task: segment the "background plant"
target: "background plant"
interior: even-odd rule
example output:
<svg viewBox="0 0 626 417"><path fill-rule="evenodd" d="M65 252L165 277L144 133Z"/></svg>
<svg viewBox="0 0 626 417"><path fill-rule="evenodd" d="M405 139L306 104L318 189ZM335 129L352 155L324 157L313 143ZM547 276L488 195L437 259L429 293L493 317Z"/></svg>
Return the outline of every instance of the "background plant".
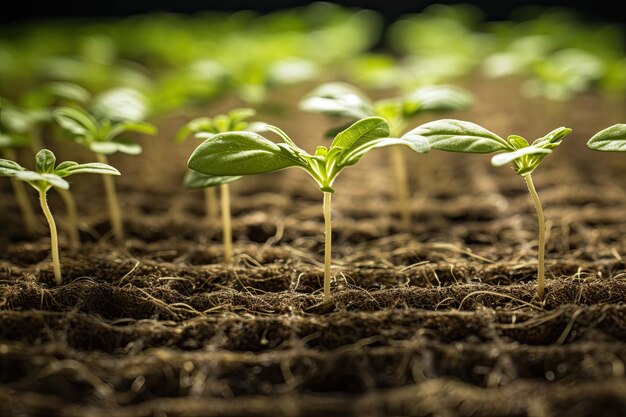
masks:
<svg viewBox="0 0 626 417"><path fill-rule="evenodd" d="M51 249L55 281L57 285L61 285L62 279L58 243L58 237L56 225L47 201L47 191L53 187L68 190L71 185L63 178L76 174L87 173L107 175L120 175L119 171L107 164L97 163L78 164L72 161L67 161L56 165L56 157L50 150L44 149L36 153L35 160L35 170L31 171L21 166L17 162L5 159L0 159L0 176L6 176L17 180L26 182L38 191L41 207L49 226L51 238Z"/></svg>
<svg viewBox="0 0 626 417"><path fill-rule="evenodd" d="M408 135L417 135L426 138L431 148L451 152L476 153L486 153L499 152L490 160L494 166L501 166L512 162L516 173L524 178L535 207L537 214L539 226L537 289L537 296L543 299L545 286L545 247L546 229L543 209L534 185L531 175L545 157L555 148L561 144L563 138L571 132L570 128L561 127L536 140L531 144L521 136L510 135L506 140L492 132L474 123L450 119L445 119L424 124L410 131Z"/></svg>
<svg viewBox="0 0 626 417"><path fill-rule="evenodd" d="M141 121L147 112L147 105L140 94L134 90L122 89L114 89L96 98L92 106L91 112L79 107L60 107L54 111L54 117L56 121L71 137L75 142L84 146L93 152L100 163L108 163L107 155L118 152L130 155L139 155L142 151L141 145L131 139L120 135L132 132L155 135L157 129L151 124ZM103 180L111 224L115 238L119 243L124 238L123 223L114 182L111 177L105 176Z"/></svg>
<svg viewBox="0 0 626 417"><path fill-rule="evenodd" d="M418 88L404 95L375 101L369 99L363 91L349 84L338 82L333 82L319 86L305 97L300 103L300 109L307 111L320 113L335 117L341 117L352 120L375 116L381 117L389 121L389 137L399 137L403 134L410 119L425 113L446 112L464 109L470 106L472 102L472 96L463 89L452 86L434 86ZM394 147L391 154L396 186L397 207L404 227L408 227L410 223L409 189L406 162L400 148Z"/></svg>
<svg viewBox="0 0 626 417"><path fill-rule="evenodd" d="M10 160L17 160L16 150L22 148L27 148L32 149L35 145L35 132L37 124L46 119L46 116L39 113L26 111L12 105L5 99L0 99L0 149L4 158ZM24 187L23 183L11 177L11 183L14 195L22 216L27 234L32 236L35 235L39 227L34 210Z"/></svg>
<svg viewBox="0 0 626 417"><path fill-rule="evenodd" d="M190 169L184 179L185 185L190 188L201 188L205 190L205 200L207 217L210 223L214 223L217 217L217 209L215 187L220 185L224 252L224 261L228 263L232 261L233 252L232 245L232 236L229 183L238 180L242 176L217 176L204 174ZM191 134L198 138L207 139L221 133L239 131L261 132L268 129L266 124L258 122L249 123L248 119L256 114L255 110L250 108L239 108L231 110L228 114L218 115L212 118L205 117L192 120L185 125L179 132L177 136L177 141L183 141Z"/></svg>
<svg viewBox="0 0 626 417"><path fill-rule="evenodd" d="M334 192L333 184L340 172L344 169L357 163L365 154L374 149L394 145L404 145L419 153L427 152L429 148L426 140L419 136L405 135L400 138L389 138L389 127L386 121L379 117L369 117L358 121L336 135L329 147L318 146L313 156L299 147L280 129L271 126L267 128L283 140L279 143L275 143L254 132L230 132L217 134L204 141L192 154L188 163L189 168L200 173L215 176L242 176L268 173L292 167L299 168L308 173L316 182L323 194L323 208L325 223L325 257L324 280L324 301L330 298L330 274L332 235L331 218L331 197Z"/></svg>

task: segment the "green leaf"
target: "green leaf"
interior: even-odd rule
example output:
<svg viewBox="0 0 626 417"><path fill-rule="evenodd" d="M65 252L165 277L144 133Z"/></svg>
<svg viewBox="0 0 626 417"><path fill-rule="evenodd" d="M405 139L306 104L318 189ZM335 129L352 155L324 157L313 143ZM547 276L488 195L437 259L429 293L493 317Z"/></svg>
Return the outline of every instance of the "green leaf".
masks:
<svg viewBox="0 0 626 417"><path fill-rule="evenodd" d="M333 116L349 117L355 119L360 119L375 115L373 105L369 99L358 89L346 83L336 82L321 85L310 93L299 103L299 108L304 111L326 114Z"/></svg>
<svg viewBox="0 0 626 417"><path fill-rule="evenodd" d="M529 146L524 148L518 149L512 152L506 152L495 155L491 158L492 165L497 166L501 166L513 161L516 159L526 155L537 154L548 154L553 152L548 149L544 149L538 148L534 146Z"/></svg>
<svg viewBox="0 0 626 417"><path fill-rule="evenodd" d="M346 153L372 140L380 138L384 138L389 136L389 127L385 119L378 117L370 117L359 120L337 135L331 143L331 148L337 147L343 149Z"/></svg>
<svg viewBox="0 0 626 417"><path fill-rule="evenodd" d="M149 123L143 122L124 121L114 124L103 140L110 141L114 140L120 134L126 132L134 132L152 135L156 134L157 130L155 126Z"/></svg>
<svg viewBox="0 0 626 417"><path fill-rule="evenodd" d="M429 142L431 149L435 149L452 152L477 153L486 153L513 150L513 147L500 137L494 133L474 123L452 119L443 119L423 124L407 133L410 134L425 137Z"/></svg>
<svg viewBox="0 0 626 417"><path fill-rule="evenodd" d="M121 88L115 88L104 92L95 97L93 108L95 113L99 116L107 119L120 121L124 120L133 121L140 121L146 118L148 114L148 106L147 101L144 95L138 91L130 88L123 87Z"/></svg>
<svg viewBox="0 0 626 417"><path fill-rule="evenodd" d="M606 152L622 152L626 151L626 124L616 124L600 131L593 136L587 143L587 146L591 149Z"/></svg>
<svg viewBox="0 0 626 417"><path fill-rule="evenodd" d="M35 160L35 171L40 174L53 173L55 168L56 158L53 152L47 149L43 149L36 153Z"/></svg>
<svg viewBox="0 0 626 417"><path fill-rule="evenodd" d="M117 138L113 141L99 142L93 142L89 144L89 147L92 152L105 155L114 153L119 152L129 155L136 155L141 154L142 150L141 146L135 142L131 140L122 138Z"/></svg>
<svg viewBox="0 0 626 417"><path fill-rule="evenodd" d="M52 186L63 189L69 189L70 186L68 182L60 177L52 173L48 173L42 174L32 171L22 171L17 173L14 177L19 180L27 182L36 189L40 190L42 189L46 189L50 186Z"/></svg>
<svg viewBox="0 0 626 417"><path fill-rule="evenodd" d="M242 131L244 132L228 132L219 134L208 139L196 148L188 162L188 167L193 170L205 174L219 176L233 176L259 174L267 173L293 166L307 166L304 162L299 159L284 146L280 146L256 133Z"/></svg>
<svg viewBox="0 0 626 417"><path fill-rule="evenodd" d="M528 147L529 145L528 141L524 138L520 136L516 135L510 135L507 139L510 144L516 149L520 149Z"/></svg>
<svg viewBox="0 0 626 417"><path fill-rule="evenodd" d="M73 134L83 136L89 135L93 136L97 135L98 129L97 121L89 114L83 110L67 107L63 107L56 109L53 113L53 117L61 127Z"/></svg>
<svg viewBox="0 0 626 417"><path fill-rule="evenodd" d="M237 180L241 178L241 176L215 176L203 174L189 169L184 179L184 183L186 187L191 188L197 189L202 188L208 188L232 182Z"/></svg>
<svg viewBox="0 0 626 417"><path fill-rule="evenodd" d="M289 146L295 150L302 151L288 135L281 129L273 125L268 124L266 123L261 124L257 125L257 129L261 129L261 131L266 131L274 133L283 139Z"/></svg>
<svg viewBox="0 0 626 417"><path fill-rule="evenodd" d="M572 132L572 129L564 127L560 127L553 130L543 137L538 139L533 142L533 146L541 147L549 149L553 149L560 144L563 138Z"/></svg>
<svg viewBox="0 0 626 417"><path fill-rule="evenodd" d="M420 153L424 153L428 152L430 148L427 140L422 137L414 135L405 135L401 138L382 138L369 141L357 147L353 147L349 152L345 152L341 154L338 164L339 168L356 164L365 154L374 149L384 147L395 145L403 145L408 147L414 151Z"/></svg>
<svg viewBox="0 0 626 417"><path fill-rule="evenodd" d="M243 121L252 117L256 114L256 110L255 110L251 108L237 108L232 110L228 113L228 115L234 124L235 123Z"/></svg>
<svg viewBox="0 0 626 417"><path fill-rule="evenodd" d="M426 112L443 112L467 109L472 105L473 99L471 95L466 91L460 88L452 86L431 86L417 89L407 95L405 102L414 102L418 105L409 107L415 110L405 116L411 116L417 113Z"/></svg>
<svg viewBox="0 0 626 417"><path fill-rule="evenodd" d="M114 175L121 175L117 169L107 164L99 163L91 163L79 164L73 161L69 161L58 165L55 174L61 177L66 177L70 175L87 173L91 174Z"/></svg>
<svg viewBox="0 0 626 417"><path fill-rule="evenodd" d="M17 163L13 161L5 159L0 159L0 176L5 176L10 177L14 176L18 172L27 170Z"/></svg>
<svg viewBox="0 0 626 417"><path fill-rule="evenodd" d="M48 93L56 97L76 102L83 104L88 102L91 98L91 94L87 90L80 86L76 84L67 82L51 82L46 84L44 88Z"/></svg>

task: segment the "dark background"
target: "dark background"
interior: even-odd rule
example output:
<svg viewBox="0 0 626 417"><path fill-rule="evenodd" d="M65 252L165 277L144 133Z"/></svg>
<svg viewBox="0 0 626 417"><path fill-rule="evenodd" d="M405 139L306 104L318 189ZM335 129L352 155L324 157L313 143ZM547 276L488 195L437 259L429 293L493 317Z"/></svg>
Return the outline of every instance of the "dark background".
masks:
<svg viewBox="0 0 626 417"><path fill-rule="evenodd" d="M117 17L159 11L180 13L184 14L210 10L232 11L246 9L263 12L309 4L310 1L281 0L277 1L233 0L112 0L55 1L37 2L32 0L15 0L11 2L4 2L0 9L0 23L19 22L35 19L61 17ZM578 10L582 16L594 20L604 20L625 24L626 19L621 10L622 2L613 0L591 1L570 0L550 1L498 0L486 0L470 2L444 0L440 1L419 0L397 1L354 0L333 2L341 5L372 9L381 12L388 23L405 13L418 12L433 3L455 4L460 3L469 3L482 8L488 20L499 20L507 18L511 11L525 5L548 6L562 6Z"/></svg>

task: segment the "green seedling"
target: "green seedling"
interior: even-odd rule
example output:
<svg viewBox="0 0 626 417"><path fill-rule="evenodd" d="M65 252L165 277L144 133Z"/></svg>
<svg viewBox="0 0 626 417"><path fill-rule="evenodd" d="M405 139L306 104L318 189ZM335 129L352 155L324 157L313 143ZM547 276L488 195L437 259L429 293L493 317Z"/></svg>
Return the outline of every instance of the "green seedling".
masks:
<svg viewBox="0 0 626 417"><path fill-rule="evenodd" d="M399 137L403 134L410 119L424 113L444 112L464 109L470 106L472 102L472 96L464 90L451 86L435 86L419 88L405 95L376 101L371 100L359 89L349 84L337 82L320 85L299 103L302 110L324 114L336 117L342 117L354 120L374 116L385 118L389 123L390 137ZM403 226L407 228L410 224L409 190L406 163L400 148L394 147L391 154L396 186L396 193L398 210L401 216Z"/></svg>
<svg viewBox="0 0 626 417"><path fill-rule="evenodd" d="M0 124L3 128L4 138L0 138L0 147L5 150L4 155L6 159L15 160L15 149L28 147L33 153L42 148L41 139L41 125L52 118L52 106L56 103L83 103L89 100L91 96L86 90L75 84L70 83L52 82L22 94L20 98L21 108L8 106L2 115L4 120L0 120ZM60 188L56 188L64 203L67 213L66 226L71 248L78 248L80 244L80 239L78 221L78 215L75 200L70 192ZM21 189L21 193L25 194L23 182L12 179L15 190ZM34 211L26 197L27 208L31 212L26 216L32 216L34 222ZM6 130L3 124L10 126ZM27 231L31 230L27 225ZM21 208L23 203L19 203Z"/></svg>
<svg viewBox="0 0 626 417"><path fill-rule="evenodd" d="M13 161L5 159L0 159L0 175L26 182L38 191L42 210L50 228L51 242L51 248L55 281L58 286L62 283L62 279L59 254L57 228L47 201L47 191L53 187L68 190L70 185L64 178L71 175L87 173L106 175L120 175L118 170L106 164L96 163L79 164L72 161L63 162L55 166L56 162L56 157L50 150L44 149L35 154L35 171L30 171Z"/></svg>
<svg viewBox="0 0 626 417"><path fill-rule="evenodd" d="M545 286L545 247L546 229L543 209L534 185L531 175L545 157L555 148L561 144L563 138L571 132L570 128L561 127L536 140L531 144L521 136L511 135L506 140L486 129L473 123L450 119L445 119L424 124L411 131L407 134L426 138L431 148L451 152L476 153L488 153L499 152L490 160L494 166L501 166L512 162L516 173L524 178L536 210L539 226L538 268L537 279L538 279L537 296L543 299Z"/></svg>
<svg viewBox="0 0 626 417"><path fill-rule="evenodd" d="M238 180L242 176L214 176L201 173L193 170L189 170L184 180L186 187L205 190L205 198L207 217L210 223L214 223L217 217L217 207L215 191L215 186L220 186L221 196L222 220L224 251L224 262L231 263L233 255L229 183ZM192 120L180 130L177 136L177 141L182 141L192 134L198 138L207 139L221 133L239 131L261 132L265 130L265 123L255 122L251 123L246 120L256 114L255 110L248 108L237 108L224 115L219 115L212 118L200 118Z"/></svg>
<svg viewBox="0 0 626 417"><path fill-rule="evenodd" d="M626 152L626 124L616 124L600 131L593 136L587 143L587 146L591 149L606 152Z"/></svg>
<svg viewBox="0 0 626 417"><path fill-rule="evenodd" d="M131 139L119 136L125 133L134 132L152 135L156 133L156 129L153 125L139 121L145 114L145 108L141 107L141 102L133 94L125 95L123 91L114 91L95 102L93 114L77 107L61 107L55 110L53 114L56 121L61 127L69 133L74 141L86 147L93 152L100 163L108 163L108 155L118 152L130 155L139 155L142 151L141 146ZM112 177L106 176L103 179L110 219L115 237L118 242L122 241L124 236L123 223L114 182Z"/></svg>
<svg viewBox="0 0 626 417"><path fill-rule="evenodd" d="M298 147L290 137L277 127L266 125L266 129L278 135L283 141L277 144L254 132L230 132L217 134L204 141L193 153L188 162L189 168L200 173L215 176L242 176L269 173L292 167L299 168L307 172L316 182L323 194L323 209L325 225L325 238L324 301L330 298L330 276L332 233L331 224L331 197L334 192L333 184L340 172L344 169L357 163L365 154L374 149L394 145L404 145L419 153L423 153L429 150L427 141L420 136L406 135L399 138L389 138L389 124L381 117L369 117L356 122L336 136L329 147L318 146L313 156Z"/></svg>

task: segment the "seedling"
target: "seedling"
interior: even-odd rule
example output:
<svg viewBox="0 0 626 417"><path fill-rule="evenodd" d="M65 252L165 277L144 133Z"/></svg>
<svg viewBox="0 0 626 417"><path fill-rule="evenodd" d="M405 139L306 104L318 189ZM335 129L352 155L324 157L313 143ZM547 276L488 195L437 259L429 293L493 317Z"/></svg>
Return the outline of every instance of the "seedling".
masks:
<svg viewBox="0 0 626 417"><path fill-rule="evenodd" d="M57 285L61 285L62 279L59 254L57 228L47 201L47 191L53 187L68 190L70 185L64 178L72 175L86 173L109 175L120 175L118 170L106 164L96 163L79 164L72 161L63 162L55 167L56 157L50 150L44 149L35 154L35 171L30 171L13 161L5 159L0 159L0 175L26 182L38 191L42 210L50 228L51 242L51 248L55 281Z"/></svg>
<svg viewBox="0 0 626 417"><path fill-rule="evenodd" d="M190 169L184 180L186 186L190 188L201 188L205 190L205 199L207 215L209 222L214 223L217 216L217 208L215 192L215 187L219 185L221 192L222 219L224 252L224 261L230 264L233 255L229 183L238 180L242 176L210 176ZM183 141L191 134L198 138L210 138L221 133L237 131L243 131L260 132L265 130L265 124L260 122L250 123L246 120L255 114L255 110L248 108L239 108L231 111L226 115L219 115L212 118L200 118L192 120L180 130L177 136L177 141Z"/></svg>
<svg viewBox="0 0 626 417"><path fill-rule="evenodd" d="M626 124L616 124L600 131L593 136L587 143L587 146L591 149L606 152L626 152Z"/></svg>
<svg viewBox="0 0 626 417"><path fill-rule="evenodd" d="M342 170L357 163L365 154L374 149L394 145L404 145L419 153L427 152L429 148L427 141L422 137L408 134L398 138L389 138L389 126L382 117L369 117L356 122L343 131L336 135L329 148L322 146L318 146L313 156L297 146L289 136L277 127L266 125L266 129L278 135L284 141L275 143L256 133L246 131L221 133L208 138L193 153L188 162L189 168L200 173L215 176L240 176L269 173L288 168L295 167L306 171L316 182L323 194L323 207L325 230L324 302L330 298L330 275L332 238L331 219L331 197L334 192L332 187L335 180Z"/></svg>
<svg viewBox="0 0 626 417"><path fill-rule="evenodd" d="M419 88L405 95L377 101L372 101L359 89L346 83L334 82L321 85L300 102L300 108L307 111L325 114L331 116L348 118L354 120L374 116L382 117L389 121L390 137L400 137L404 131L409 120L423 113L432 112L442 112L458 110L470 107L472 100L470 94L459 88L450 86L435 86ZM393 148L391 156L395 179L398 210L401 216L403 227L409 227L410 223L409 189L406 163L400 148Z"/></svg>
<svg viewBox="0 0 626 417"><path fill-rule="evenodd" d="M153 125L143 122L137 121L144 116L145 110L133 101L133 95L120 96L121 90L116 97L114 92L95 103L93 115L82 108L66 107L60 107L54 111L54 117L58 124L68 132L74 141L93 151L99 163L108 164L107 155L119 152L130 155L136 155L142 152L142 147L131 139L120 137L121 133L134 132L155 135L156 129ZM110 219L115 237L118 242L122 242L124 234L122 219L113 178L106 175L103 179Z"/></svg>
<svg viewBox="0 0 626 417"><path fill-rule="evenodd" d="M424 124L409 132L408 135L417 135L426 138L431 148L451 152L476 153L486 153L499 152L490 159L494 166L501 166L512 162L516 173L524 178L535 207L537 214L539 226L538 275L537 297L543 298L545 286L545 240L546 230L543 210L531 176L532 172L537 168L546 155L552 153L552 150L561 144L563 138L571 132L570 128L561 127L536 140L531 144L521 136L511 135L505 140L491 131L473 123L449 119L445 119Z"/></svg>

